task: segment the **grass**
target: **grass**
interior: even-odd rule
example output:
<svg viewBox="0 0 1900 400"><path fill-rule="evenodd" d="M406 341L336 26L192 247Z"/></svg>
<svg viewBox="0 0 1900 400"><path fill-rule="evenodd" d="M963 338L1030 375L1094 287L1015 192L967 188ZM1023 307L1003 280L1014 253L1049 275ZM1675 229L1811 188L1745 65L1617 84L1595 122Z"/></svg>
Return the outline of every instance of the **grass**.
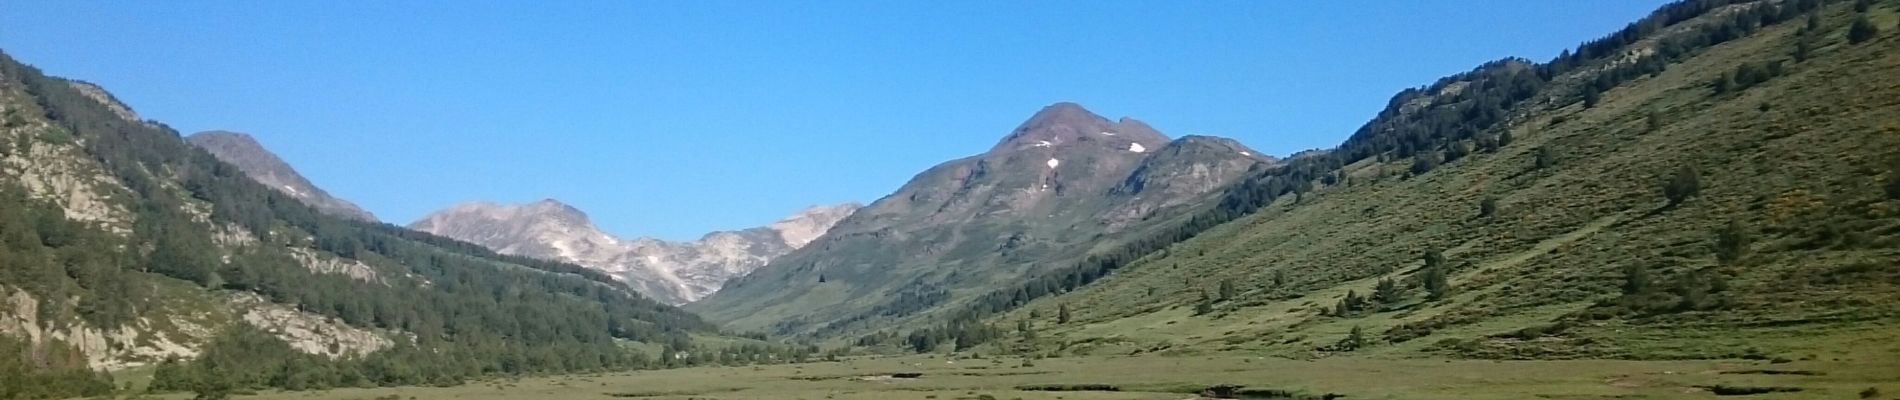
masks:
<svg viewBox="0 0 1900 400"><path fill-rule="evenodd" d="M1183 399L1224 387L1244 398L1321 398L1330 393L1349 399L1476 399L1585 398L1705 399L1715 391L1790 390L1747 397L1753 399L1849 399L1872 387L1888 393L1900 389L1891 379L1891 371L1900 371L1900 358L1800 361L1782 364L1750 360L1654 361L1587 360L1563 361L1489 361L1413 359L1336 358L1308 361L1226 355L1211 357L1081 357L1037 360L1035 367L1021 367L1016 359L954 360L918 356L759 367L718 367L500 380L443 388L342 389L319 392L262 393L241 399L329 400L390 398L410 399L722 399L973 399L988 396L999 399ZM889 379L894 370L922 374L910 379ZM1811 372L1807 374L1755 373L1764 370ZM176 393L164 398L188 398Z"/></svg>

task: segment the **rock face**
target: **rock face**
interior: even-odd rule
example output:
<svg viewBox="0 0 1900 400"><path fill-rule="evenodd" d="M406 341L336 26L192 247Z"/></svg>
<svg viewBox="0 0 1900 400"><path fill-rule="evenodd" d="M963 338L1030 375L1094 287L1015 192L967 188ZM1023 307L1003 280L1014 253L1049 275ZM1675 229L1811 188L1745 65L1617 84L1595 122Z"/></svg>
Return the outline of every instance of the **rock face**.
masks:
<svg viewBox="0 0 1900 400"><path fill-rule="evenodd" d="M1228 139L1193 136L1172 142L1151 126L1131 118L1107 119L1072 103L1055 103L1037 112L983 154L947 162L922 172L893 193L859 210L812 244L778 259L689 308L741 330L765 330L788 334L839 334L926 312L931 308L1077 260L1099 243L1111 243L1143 219L1176 214L1255 167L1273 162Z"/></svg>
<svg viewBox="0 0 1900 400"><path fill-rule="evenodd" d="M89 82L77 80L70 80L69 83L83 95L106 106L112 113L121 118L130 121L140 121L140 116L127 105L119 100L109 92L99 85Z"/></svg>
<svg viewBox="0 0 1900 400"><path fill-rule="evenodd" d="M580 210L551 199L520 205L505 205L490 203L464 203L433 213L411 224L409 228L482 245L501 253L570 262L614 274L648 297L671 304L692 302L720 289L729 280L751 272L771 259L806 245L860 207L856 203L808 208L768 226L735 231L712 232L693 242L673 242L649 238L621 239L600 230Z"/></svg>
<svg viewBox="0 0 1900 400"><path fill-rule="evenodd" d="M223 131L206 131L187 136L187 142L208 152L225 162L235 165L253 179L267 186L292 197L326 214L365 221L376 221L376 217L352 203L332 196L306 179L273 153L266 149L248 134Z"/></svg>

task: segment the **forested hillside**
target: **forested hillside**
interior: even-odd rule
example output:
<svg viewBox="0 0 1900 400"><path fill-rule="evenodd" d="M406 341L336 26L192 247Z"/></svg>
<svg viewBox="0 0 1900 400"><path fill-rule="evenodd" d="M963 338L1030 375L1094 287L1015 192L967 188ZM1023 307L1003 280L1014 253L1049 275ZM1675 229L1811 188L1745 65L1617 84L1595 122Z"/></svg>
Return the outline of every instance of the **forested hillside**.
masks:
<svg viewBox="0 0 1900 400"><path fill-rule="evenodd" d="M387 225L329 216L248 178L241 170L183 142L178 133L157 122L134 120L72 84L0 54L0 247L0 382L0 398L35 398L97 395L115 388L99 370L158 364L154 389L219 393L260 387L309 388L374 385L443 384L483 375L588 371L686 364L735 359L788 360L810 353L809 349L759 345L695 348L693 336L718 334L718 329L695 316L643 298L604 274L576 266L496 254L478 246ZM671 355L696 349L688 359Z"/></svg>
<svg viewBox="0 0 1900 400"><path fill-rule="evenodd" d="M1629 27L1544 63L1507 58L1399 95L1337 150L1296 159L1229 189L1224 200L1174 232L1096 256L1093 262L996 292L938 327L871 334L857 343L925 351L959 350L1055 353L1251 351L1302 357L1348 351L1428 352L1475 357L1712 357L1836 348L1890 333L1894 310L1873 300L1896 293L1894 197L1900 192L1900 143L1896 143L1896 57L1892 49L1893 5L1870 2L1770 1L1686 1L1671 4Z"/></svg>

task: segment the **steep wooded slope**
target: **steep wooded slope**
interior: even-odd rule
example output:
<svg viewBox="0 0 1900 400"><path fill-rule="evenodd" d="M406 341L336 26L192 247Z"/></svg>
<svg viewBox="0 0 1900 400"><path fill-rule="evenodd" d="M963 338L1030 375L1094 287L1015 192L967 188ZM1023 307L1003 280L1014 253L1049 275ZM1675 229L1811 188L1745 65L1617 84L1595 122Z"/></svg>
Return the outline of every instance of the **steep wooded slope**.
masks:
<svg viewBox="0 0 1900 400"><path fill-rule="evenodd" d="M137 120L96 87L47 76L0 53L0 266L0 381L8 382L6 397L65 397L94 394L113 388L90 371L161 363L155 388L217 393L263 386L306 388L346 385L449 383L477 375L588 370L699 362L718 351L696 352L695 358L677 359L629 349L630 342L683 350L691 347L691 335L716 335L716 328L695 316L638 296L606 275L576 266L496 254L478 246L391 226L329 216L254 180L240 169L190 145L163 124Z"/></svg>

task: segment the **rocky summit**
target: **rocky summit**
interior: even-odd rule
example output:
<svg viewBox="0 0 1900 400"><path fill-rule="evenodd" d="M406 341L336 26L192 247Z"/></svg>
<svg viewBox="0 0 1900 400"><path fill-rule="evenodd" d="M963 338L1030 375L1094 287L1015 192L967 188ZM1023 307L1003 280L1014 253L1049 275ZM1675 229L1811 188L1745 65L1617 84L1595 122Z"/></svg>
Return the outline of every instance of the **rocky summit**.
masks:
<svg viewBox="0 0 1900 400"><path fill-rule="evenodd" d="M622 239L596 228L584 212L558 201L550 199L527 204L509 205L482 202L461 204L432 213L409 225L413 229L471 242L507 254L570 262L614 275L650 298L671 304L692 302L720 289L728 280L745 275L774 258L806 245L860 207L852 203L807 208L764 227L709 233L694 241L681 242L647 238Z"/></svg>

